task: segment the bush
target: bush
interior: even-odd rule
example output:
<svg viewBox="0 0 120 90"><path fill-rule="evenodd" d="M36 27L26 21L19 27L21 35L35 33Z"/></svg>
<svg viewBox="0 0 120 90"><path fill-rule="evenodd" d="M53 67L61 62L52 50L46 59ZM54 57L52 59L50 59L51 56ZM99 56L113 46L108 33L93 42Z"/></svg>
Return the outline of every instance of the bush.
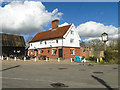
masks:
<svg viewBox="0 0 120 90"><path fill-rule="evenodd" d="M97 59L97 57L88 57L85 59L92 61L96 61Z"/></svg>
<svg viewBox="0 0 120 90"><path fill-rule="evenodd" d="M114 62L118 63L118 53L116 52L109 51L105 51L104 54L105 58L104 59L105 62L110 62L110 63Z"/></svg>
<svg viewBox="0 0 120 90"><path fill-rule="evenodd" d="M85 58L84 55L81 59L83 60Z"/></svg>

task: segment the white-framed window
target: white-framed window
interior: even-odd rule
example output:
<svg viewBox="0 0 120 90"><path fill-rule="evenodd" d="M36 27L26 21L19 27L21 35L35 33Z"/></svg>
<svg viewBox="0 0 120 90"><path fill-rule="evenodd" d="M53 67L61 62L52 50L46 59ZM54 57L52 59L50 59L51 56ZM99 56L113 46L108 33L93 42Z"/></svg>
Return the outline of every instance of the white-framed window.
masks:
<svg viewBox="0 0 120 90"><path fill-rule="evenodd" d="M70 55L75 55L75 49L70 49Z"/></svg>
<svg viewBox="0 0 120 90"><path fill-rule="evenodd" d="M74 41L75 40L71 38L70 41L70 43L73 43Z"/></svg>
<svg viewBox="0 0 120 90"><path fill-rule="evenodd" d="M44 50L39 50L39 54L41 54L43 51Z"/></svg>
<svg viewBox="0 0 120 90"><path fill-rule="evenodd" d="M32 47L32 44L31 45Z"/></svg>
<svg viewBox="0 0 120 90"><path fill-rule="evenodd" d="M71 34L74 35L74 31L71 31Z"/></svg>
<svg viewBox="0 0 120 90"><path fill-rule="evenodd" d="M42 44L42 41L40 41L40 44Z"/></svg>
<svg viewBox="0 0 120 90"><path fill-rule="evenodd" d="M56 51L58 51L56 49L52 49L52 55L56 55Z"/></svg>

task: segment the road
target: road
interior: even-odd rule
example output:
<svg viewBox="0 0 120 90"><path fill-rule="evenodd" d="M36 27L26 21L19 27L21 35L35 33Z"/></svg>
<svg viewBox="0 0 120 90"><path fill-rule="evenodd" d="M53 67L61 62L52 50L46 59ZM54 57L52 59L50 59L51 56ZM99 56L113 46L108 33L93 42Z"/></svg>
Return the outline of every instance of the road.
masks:
<svg viewBox="0 0 120 90"><path fill-rule="evenodd" d="M2 68L1 73L2 71L2 77L1 76L0 78L2 78L2 86L4 88L54 88L58 87L63 88L109 88L107 89L114 88L118 88L118 65L108 65L90 64L73 64L75 63L70 64L62 63L62 64L57 62L53 64L48 62L44 62L43 64L39 64L38 62L31 62L33 63L27 62L22 62L22 63L18 61L14 62L15 61L2 61ZM61 83L63 84L60 84Z"/></svg>

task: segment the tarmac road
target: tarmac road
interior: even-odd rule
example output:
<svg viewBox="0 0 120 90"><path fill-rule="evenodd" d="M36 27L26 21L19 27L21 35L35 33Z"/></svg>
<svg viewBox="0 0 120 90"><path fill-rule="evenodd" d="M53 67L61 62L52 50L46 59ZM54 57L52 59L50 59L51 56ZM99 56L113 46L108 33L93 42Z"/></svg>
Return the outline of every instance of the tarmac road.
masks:
<svg viewBox="0 0 120 90"><path fill-rule="evenodd" d="M0 78L2 78L2 86L4 88L57 88L55 87L62 88L107 88L109 89L114 88L118 88L118 65L106 65L92 64L88 64L82 65L84 64L79 64L71 63L73 64L67 63L69 64L63 63L62 64L57 62L53 64L48 62L44 62L43 64L40 64L36 62L31 62L33 63L27 62L27 63L19 61L16 62L12 61L1 61L3 62L2 65L3 66L1 71L2 73L2 77L1 76ZM61 82L64 85L59 85ZM58 83L60 83L58 84L56 84L56 86L53 84ZM46 63L48 64L45 64Z"/></svg>

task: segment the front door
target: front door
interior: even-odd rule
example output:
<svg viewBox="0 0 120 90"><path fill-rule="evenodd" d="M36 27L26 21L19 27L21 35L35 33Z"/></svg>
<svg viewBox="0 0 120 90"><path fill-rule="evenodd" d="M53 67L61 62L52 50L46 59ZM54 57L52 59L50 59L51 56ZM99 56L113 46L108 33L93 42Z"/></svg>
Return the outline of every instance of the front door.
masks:
<svg viewBox="0 0 120 90"><path fill-rule="evenodd" d="M61 49L59 49L59 58L62 58L63 56L63 50Z"/></svg>

